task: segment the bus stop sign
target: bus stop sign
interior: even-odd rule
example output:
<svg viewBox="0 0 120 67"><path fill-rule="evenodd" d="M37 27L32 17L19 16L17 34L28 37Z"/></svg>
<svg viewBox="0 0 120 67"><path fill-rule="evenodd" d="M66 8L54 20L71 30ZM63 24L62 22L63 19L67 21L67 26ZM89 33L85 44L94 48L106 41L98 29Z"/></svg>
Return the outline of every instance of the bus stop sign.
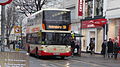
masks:
<svg viewBox="0 0 120 67"><path fill-rule="evenodd" d="M8 4L12 2L12 0L0 0L0 5L4 5Z"/></svg>

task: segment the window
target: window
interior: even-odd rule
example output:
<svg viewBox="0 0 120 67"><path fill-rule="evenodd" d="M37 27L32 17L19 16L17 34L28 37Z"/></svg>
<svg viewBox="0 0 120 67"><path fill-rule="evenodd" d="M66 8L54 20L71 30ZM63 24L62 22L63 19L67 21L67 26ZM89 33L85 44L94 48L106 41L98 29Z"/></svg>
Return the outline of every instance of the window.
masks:
<svg viewBox="0 0 120 67"><path fill-rule="evenodd" d="M70 43L69 36L72 34L62 33L56 33L46 32L48 33L45 32L43 33L41 34L43 34L42 41L44 41L46 45L69 45Z"/></svg>
<svg viewBox="0 0 120 67"><path fill-rule="evenodd" d="M30 33L32 34L27 34L27 38L26 42L28 43L35 44L39 44L40 42L40 35L39 37L38 33Z"/></svg>
<svg viewBox="0 0 120 67"><path fill-rule="evenodd" d="M94 5L94 16L99 16L103 15L103 0L95 0ZM85 17L91 17L93 12L93 0L86 0L85 3Z"/></svg>

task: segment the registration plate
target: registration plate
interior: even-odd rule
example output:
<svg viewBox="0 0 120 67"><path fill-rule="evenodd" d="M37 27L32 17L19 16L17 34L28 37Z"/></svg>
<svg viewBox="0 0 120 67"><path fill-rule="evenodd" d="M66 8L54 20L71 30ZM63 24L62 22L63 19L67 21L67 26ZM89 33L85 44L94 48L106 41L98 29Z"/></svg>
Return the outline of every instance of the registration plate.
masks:
<svg viewBox="0 0 120 67"><path fill-rule="evenodd" d="M60 55L60 53L54 53L54 55Z"/></svg>

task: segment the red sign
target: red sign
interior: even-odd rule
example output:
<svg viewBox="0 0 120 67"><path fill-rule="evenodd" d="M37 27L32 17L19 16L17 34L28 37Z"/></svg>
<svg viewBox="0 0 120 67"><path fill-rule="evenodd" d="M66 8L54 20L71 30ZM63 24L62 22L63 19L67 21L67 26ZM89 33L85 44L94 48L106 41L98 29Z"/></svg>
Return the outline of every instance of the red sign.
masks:
<svg viewBox="0 0 120 67"><path fill-rule="evenodd" d="M119 47L120 45L120 22L119 24Z"/></svg>
<svg viewBox="0 0 120 67"><path fill-rule="evenodd" d="M101 27L105 24L107 23L107 19L94 19L96 20L91 20L83 21L82 20L81 25L82 23L81 28L96 28Z"/></svg>
<svg viewBox="0 0 120 67"><path fill-rule="evenodd" d="M11 2L13 1L11 0L0 0L0 5L5 5L10 3Z"/></svg>
<svg viewBox="0 0 120 67"><path fill-rule="evenodd" d="M78 0L78 16L82 16L83 14L83 0Z"/></svg>

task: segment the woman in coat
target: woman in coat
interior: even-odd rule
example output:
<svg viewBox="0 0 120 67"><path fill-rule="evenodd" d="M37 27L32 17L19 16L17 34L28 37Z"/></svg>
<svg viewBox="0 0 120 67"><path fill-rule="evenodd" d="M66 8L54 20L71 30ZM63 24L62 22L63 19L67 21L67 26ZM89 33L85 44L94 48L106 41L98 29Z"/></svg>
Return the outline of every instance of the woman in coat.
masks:
<svg viewBox="0 0 120 67"><path fill-rule="evenodd" d="M104 58L106 53L107 47L107 41L105 39L104 42L102 44L102 49L101 53L103 56Z"/></svg>
<svg viewBox="0 0 120 67"><path fill-rule="evenodd" d="M110 37L108 43L107 41L108 53L108 58L112 57L111 58L114 56L113 55L113 43L111 38Z"/></svg>

